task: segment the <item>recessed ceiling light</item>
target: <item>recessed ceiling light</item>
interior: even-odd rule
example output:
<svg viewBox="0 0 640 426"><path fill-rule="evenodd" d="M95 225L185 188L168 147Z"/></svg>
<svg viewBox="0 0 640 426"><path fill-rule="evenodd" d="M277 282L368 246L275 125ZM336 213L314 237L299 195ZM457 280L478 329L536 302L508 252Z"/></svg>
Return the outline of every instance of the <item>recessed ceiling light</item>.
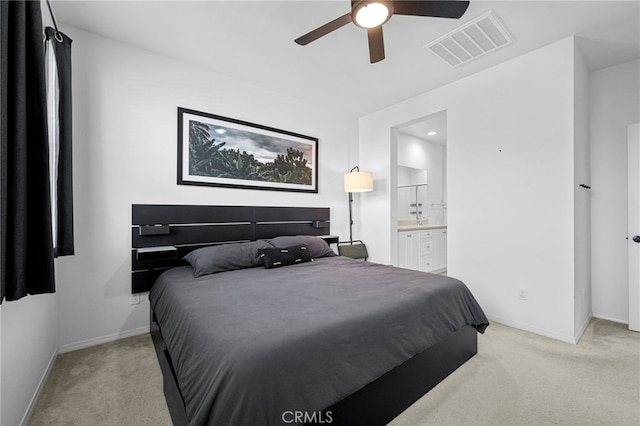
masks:
<svg viewBox="0 0 640 426"><path fill-rule="evenodd" d="M435 131L431 131L427 133L427 135L432 136L438 135L437 134L437 132Z"/></svg>
<svg viewBox="0 0 640 426"><path fill-rule="evenodd" d="M221 135L226 133L227 131L226 129L222 128L218 128L214 129L214 132Z"/></svg>

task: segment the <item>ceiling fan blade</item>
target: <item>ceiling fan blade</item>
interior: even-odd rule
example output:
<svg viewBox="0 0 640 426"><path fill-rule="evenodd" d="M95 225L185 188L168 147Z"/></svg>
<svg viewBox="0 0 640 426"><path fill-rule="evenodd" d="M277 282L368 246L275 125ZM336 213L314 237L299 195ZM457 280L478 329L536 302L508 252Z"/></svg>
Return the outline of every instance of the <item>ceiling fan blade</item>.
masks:
<svg viewBox="0 0 640 426"><path fill-rule="evenodd" d="M314 30L302 36L295 40L296 43L303 46L308 44L316 40L321 37L326 35L335 30L347 24L352 22L351 13L348 13Z"/></svg>
<svg viewBox="0 0 640 426"><path fill-rule="evenodd" d="M460 18L465 12L469 5L469 1L456 1L446 0L442 1L422 0L393 0L394 15L405 15L422 16L448 18Z"/></svg>
<svg viewBox="0 0 640 426"><path fill-rule="evenodd" d="M383 36L382 26L367 29L370 58L370 63L375 63L385 59L384 45Z"/></svg>

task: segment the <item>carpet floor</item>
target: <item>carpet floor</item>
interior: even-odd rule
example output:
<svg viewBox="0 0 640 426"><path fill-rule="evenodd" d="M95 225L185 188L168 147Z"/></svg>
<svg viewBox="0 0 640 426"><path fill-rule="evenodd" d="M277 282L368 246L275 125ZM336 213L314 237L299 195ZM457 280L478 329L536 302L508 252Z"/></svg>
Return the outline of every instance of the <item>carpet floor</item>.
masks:
<svg viewBox="0 0 640 426"><path fill-rule="evenodd" d="M640 333L629 331L626 325L593 318L578 345L573 345L494 323L479 337L478 354L409 408L390 424L394 426L417 425L622 425L640 425Z"/></svg>
<svg viewBox="0 0 640 426"><path fill-rule="evenodd" d="M568 344L494 323L479 337L479 353L390 423L394 426L438 425L640 425L640 334L629 331L625 325L593 319L578 345ZM162 390L162 379L149 334L60 355L57 359L31 418L29 425L171 425Z"/></svg>
<svg viewBox="0 0 640 426"><path fill-rule="evenodd" d="M30 426L60 425L73 426L172 425L163 392L162 375L150 335L146 334L59 355L56 360L29 422Z"/></svg>

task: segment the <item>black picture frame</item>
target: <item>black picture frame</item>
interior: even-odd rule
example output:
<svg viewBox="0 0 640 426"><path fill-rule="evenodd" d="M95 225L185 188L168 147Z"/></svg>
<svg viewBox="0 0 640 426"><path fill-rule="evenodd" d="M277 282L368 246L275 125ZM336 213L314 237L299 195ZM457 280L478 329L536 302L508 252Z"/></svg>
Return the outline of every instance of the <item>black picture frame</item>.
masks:
<svg viewBox="0 0 640 426"><path fill-rule="evenodd" d="M182 185L192 185L280 191L318 193L318 138L231 118L178 107L178 133L177 184Z"/></svg>

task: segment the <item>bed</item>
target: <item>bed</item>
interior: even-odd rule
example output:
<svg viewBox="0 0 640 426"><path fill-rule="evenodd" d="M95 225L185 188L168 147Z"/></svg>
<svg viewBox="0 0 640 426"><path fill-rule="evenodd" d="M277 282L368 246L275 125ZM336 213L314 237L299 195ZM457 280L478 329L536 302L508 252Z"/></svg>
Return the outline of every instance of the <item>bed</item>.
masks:
<svg viewBox="0 0 640 426"><path fill-rule="evenodd" d="M167 401L174 424L211 425L325 424L386 424L477 352L477 331L483 332L489 322L465 284L452 278L328 255L320 238L330 232L329 211L323 208L134 205L132 212L132 292L151 285L152 336L164 378ZM216 253L215 258L227 256L233 264L247 250L256 250L265 255L299 247L308 261L268 269L261 266L226 269L212 273L193 261L197 253ZM287 248L297 237L308 243ZM185 253L192 265L185 265ZM199 256L207 262L213 257Z"/></svg>

